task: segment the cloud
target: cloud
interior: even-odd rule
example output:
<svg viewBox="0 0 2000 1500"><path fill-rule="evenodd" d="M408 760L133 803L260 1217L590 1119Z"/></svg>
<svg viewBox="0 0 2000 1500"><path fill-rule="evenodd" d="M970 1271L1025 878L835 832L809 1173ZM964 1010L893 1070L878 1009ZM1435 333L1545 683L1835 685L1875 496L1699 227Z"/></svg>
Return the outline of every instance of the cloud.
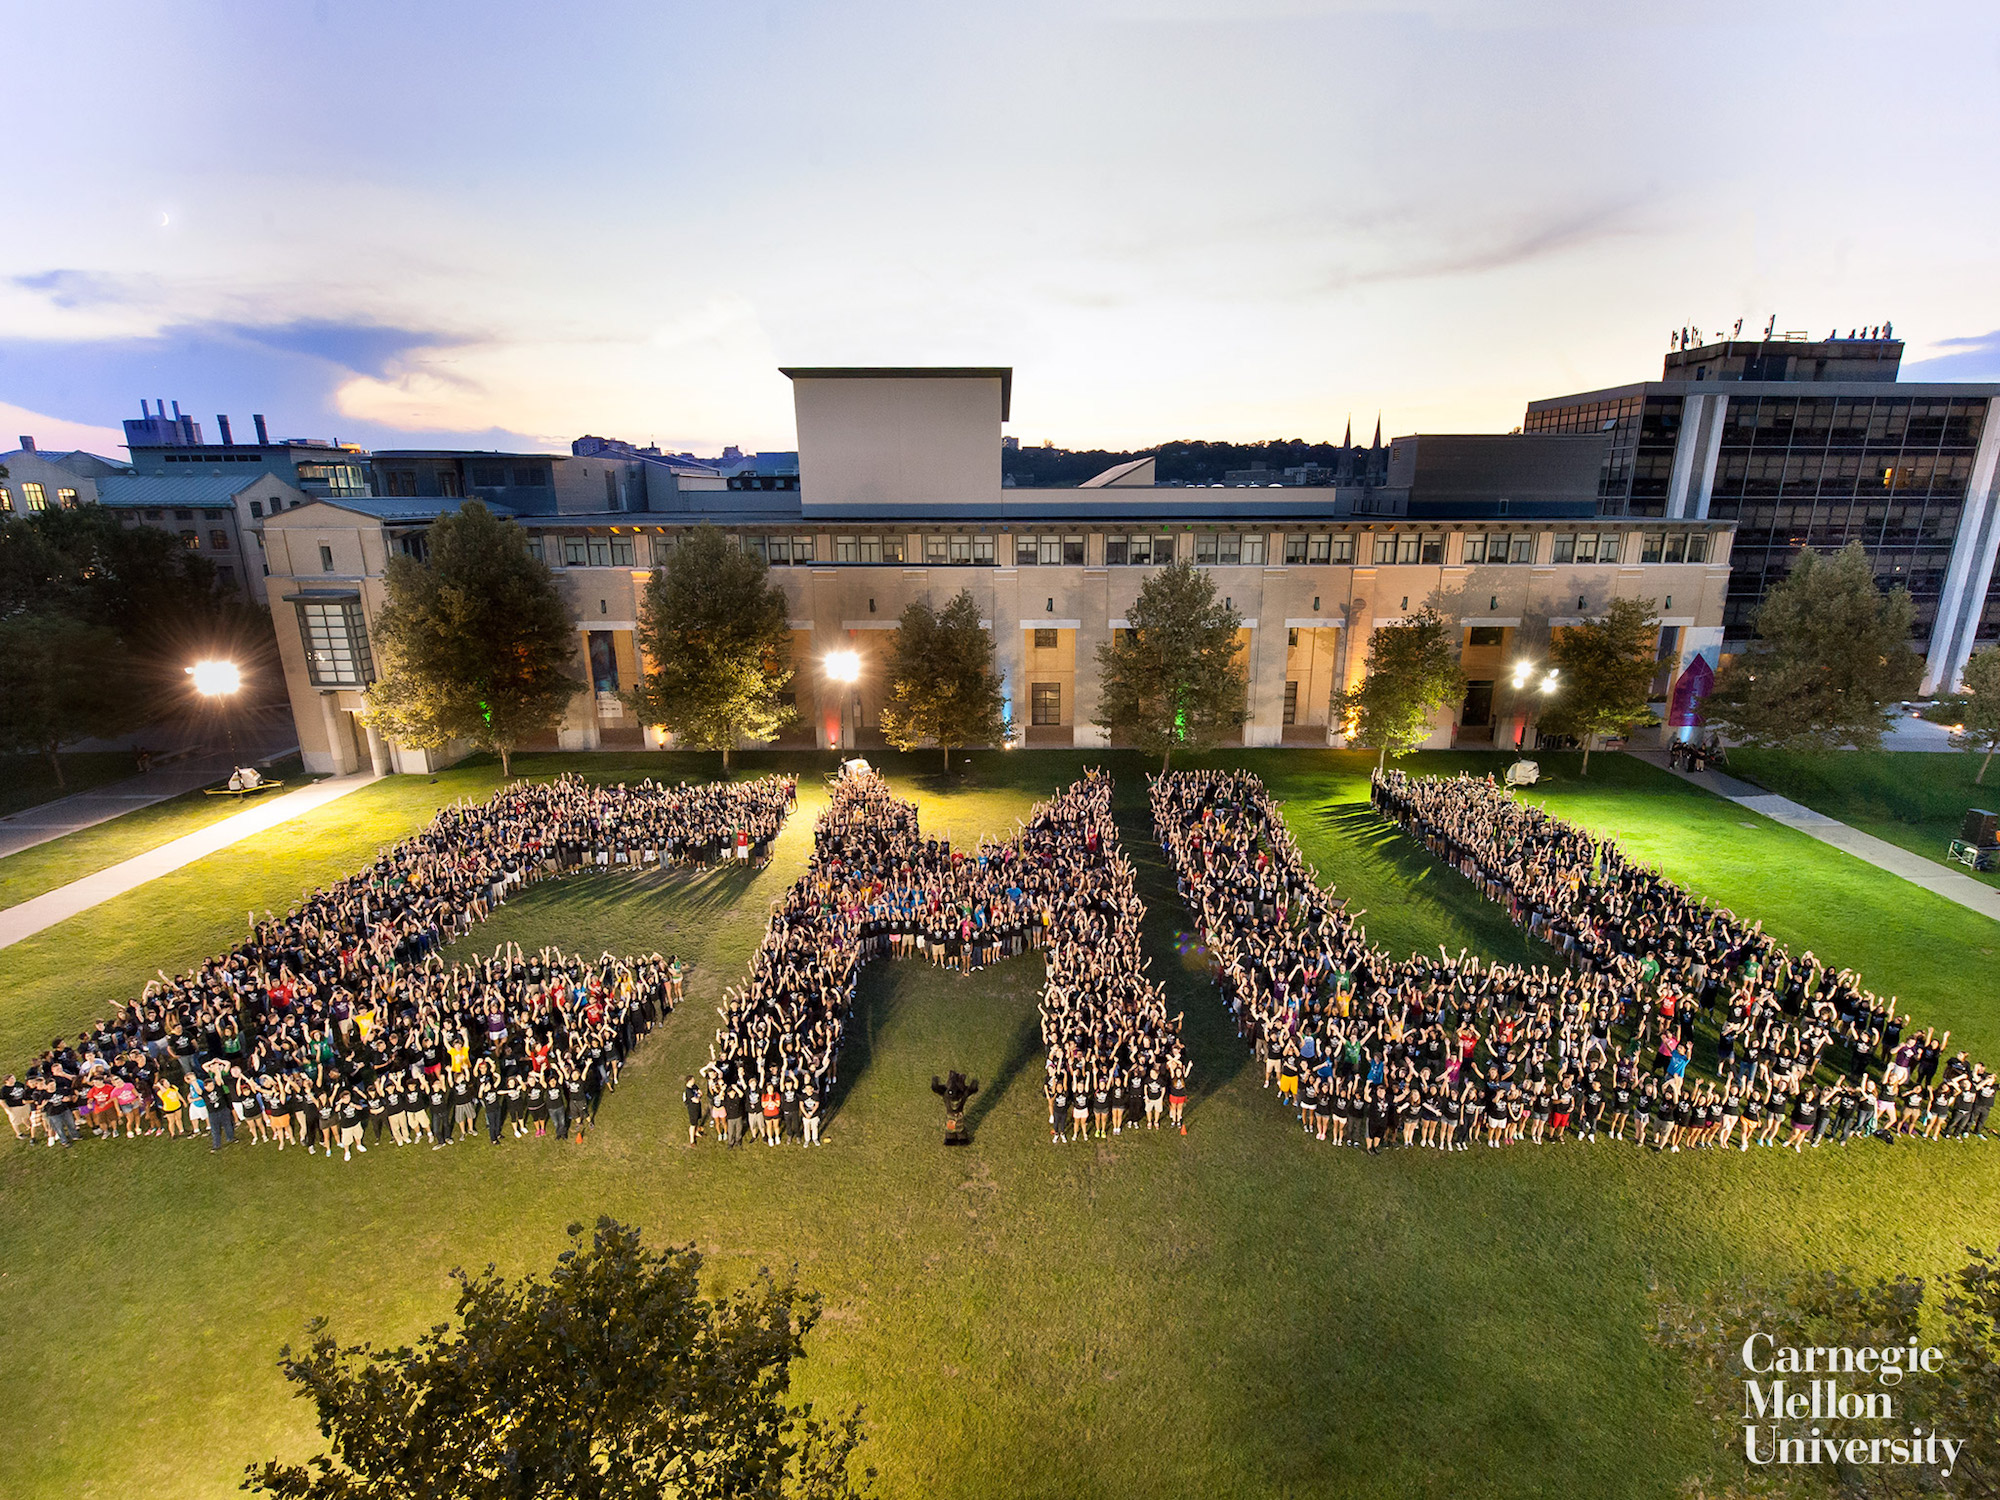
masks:
<svg viewBox="0 0 2000 1500"><path fill-rule="evenodd" d="M0 400L0 443L0 447L11 448L16 435L32 436L41 450L51 453L81 449L118 462L125 462L124 435L118 429L67 420Z"/></svg>
<svg viewBox="0 0 2000 1500"><path fill-rule="evenodd" d="M141 299L139 286L133 278L108 275L80 269L53 269L45 271L18 275L8 278L9 283L24 290L43 294L52 306L65 310L129 305Z"/></svg>
<svg viewBox="0 0 2000 1500"><path fill-rule="evenodd" d="M267 413L274 433L366 440L379 434L407 446L419 431L451 442L459 432L485 433L496 427L493 410L463 391L454 413L440 403L421 420L384 424L384 431L355 431L357 414L338 398L342 388L355 381L392 381L479 342L471 336L358 321L308 319L265 325L230 322L181 323L149 335L71 340L0 338L0 403L11 402L30 412L65 412L95 422L118 410L137 417L140 398L177 401L216 435L208 417L215 412L231 412L238 432L247 432L249 413ZM42 418L50 431L64 418ZM450 380L431 364L432 379Z"/></svg>
<svg viewBox="0 0 2000 1500"><path fill-rule="evenodd" d="M459 348L477 341L474 337L375 324L319 320L302 320L269 327L235 324L213 325L217 337L232 337L270 351L316 359L357 374L381 377L391 374L416 350Z"/></svg>
<svg viewBox="0 0 2000 1500"><path fill-rule="evenodd" d="M1948 382L1981 382L2000 381L2000 330L1981 335L1937 340L1930 347L1943 351L1923 360L1905 361L1901 368L1901 379Z"/></svg>

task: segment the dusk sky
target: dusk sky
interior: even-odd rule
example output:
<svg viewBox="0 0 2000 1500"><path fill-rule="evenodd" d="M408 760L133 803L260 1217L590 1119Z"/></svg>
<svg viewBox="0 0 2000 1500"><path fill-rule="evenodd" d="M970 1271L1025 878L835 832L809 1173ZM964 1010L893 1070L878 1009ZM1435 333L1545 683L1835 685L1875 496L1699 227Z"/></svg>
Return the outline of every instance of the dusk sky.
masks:
<svg viewBox="0 0 2000 1500"><path fill-rule="evenodd" d="M1910 344L1906 377L2000 380L2000 8L1990 4L1573 3L1569 0L1067 0L974 7L916 0L815 4L439 4L394 0L148 5L7 1L9 232L0 239L0 431L122 456L116 426L145 396L177 400L201 422L267 412L274 432L372 444L556 448L585 431L702 452L795 446L785 364L1011 364L1017 372L1011 432L1025 442L1126 448L1174 438L1337 438L1350 412L1360 433L1508 430L1531 398L1650 378L1678 327L1839 331L1888 319Z"/></svg>

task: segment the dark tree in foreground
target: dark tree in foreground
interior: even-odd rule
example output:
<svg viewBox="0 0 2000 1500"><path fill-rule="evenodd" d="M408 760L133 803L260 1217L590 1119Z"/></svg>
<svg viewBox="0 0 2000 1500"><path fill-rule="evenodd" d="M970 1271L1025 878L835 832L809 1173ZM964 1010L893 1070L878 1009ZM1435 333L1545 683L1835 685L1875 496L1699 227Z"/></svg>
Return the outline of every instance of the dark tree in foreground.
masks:
<svg viewBox="0 0 2000 1500"><path fill-rule="evenodd" d="M431 526L427 562L403 555L391 557L386 576L387 603L375 622L381 676L368 692L367 719L389 737L420 748L440 749L457 739L500 754L504 775L511 775L511 753L521 742L552 732L583 682L568 671L578 647L576 627L548 568L528 552L526 534L514 521L497 518L480 503L469 500Z"/></svg>
<svg viewBox="0 0 2000 1500"><path fill-rule="evenodd" d="M1923 662L1909 647L1914 612L1908 592L1898 586L1885 594L1876 584L1866 551L1856 541L1832 557L1802 551L1786 579L1771 590L1755 614L1756 640L1725 664L1703 709L1706 720L1733 738L1754 746L1793 750L1877 749L1898 701L1917 690Z"/></svg>
<svg viewBox="0 0 2000 1500"><path fill-rule="evenodd" d="M835 1500L864 1493L873 1470L852 1480L849 1464L861 1439L858 1409L831 1421L788 1399L790 1370L819 1314L817 1298L764 1275L748 1289L714 1300L699 1296L700 1254L691 1248L648 1251L636 1231L606 1218L587 1239L580 1225L548 1280L453 1273L459 1284L455 1324L438 1324L411 1348L340 1347L317 1319L307 1351L283 1350L280 1361L298 1396L312 1400L331 1450L302 1466L271 1463L250 1469L243 1488L298 1500L761 1500Z"/></svg>
<svg viewBox="0 0 2000 1500"><path fill-rule="evenodd" d="M1968 1246L1969 1261L1944 1281L1944 1296L1933 1299L1924 1280L1901 1275L1864 1282L1847 1273L1822 1273L1775 1286L1748 1281L1720 1289L1692 1303L1661 1300L1653 1340L1686 1360L1698 1406L1712 1419L1727 1448L1737 1454L1736 1480L1719 1491L1699 1490L1720 1500L1743 1496L1841 1496L1877 1500L1944 1494L1981 1500L2000 1500L2000 1257ZM1845 1422L1837 1435L1899 1437L1914 1428L1965 1443L1947 1477L1931 1466L1847 1463L1842 1457L1812 1468L1751 1465L1744 1459L1746 1426L1757 1423L1761 1449L1818 1431L1813 1417L1746 1416L1747 1380L1786 1379L1791 1390L1804 1390L1813 1377L1745 1371L1741 1352L1751 1334L1768 1335L1770 1348L1935 1346L1942 1354L1942 1368L1883 1386L1864 1374L1838 1384L1892 1395L1895 1420Z"/></svg>
<svg viewBox="0 0 2000 1500"><path fill-rule="evenodd" d="M1098 648L1101 681L1097 725L1144 752L1160 755L1164 772L1175 749L1203 750L1239 732L1246 718L1246 681L1239 640L1241 616L1217 595L1212 578L1188 562L1175 562L1149 576L1127 614L1129 627Z"/></svg>
<svg viewBox="0 0 2000 1500"><path fill-rule="evenodd" d="M767 563L707 522L680 540L669 563L652 573L642 602L639 641L650 667L639 687L625 696L642 722L665 728L683 748L720 750L725 772L732 749L741 740L768 741L795 718L787 600L782 589L770 581Z"/></svg>
<svg viewBox="0 0 2000 1500"><path fill-rule="evenodd" d="M1004 716L1005 697L995 664L993 633L981 624L978 605L969 592L962 591L941 612L925 601L912 602L903 612L891 643L887 701L880 712L884 737L898 749L908 751L928 742L943 749L947 771L951 748L980 744L1002 744L1007 731Z"/></svg>

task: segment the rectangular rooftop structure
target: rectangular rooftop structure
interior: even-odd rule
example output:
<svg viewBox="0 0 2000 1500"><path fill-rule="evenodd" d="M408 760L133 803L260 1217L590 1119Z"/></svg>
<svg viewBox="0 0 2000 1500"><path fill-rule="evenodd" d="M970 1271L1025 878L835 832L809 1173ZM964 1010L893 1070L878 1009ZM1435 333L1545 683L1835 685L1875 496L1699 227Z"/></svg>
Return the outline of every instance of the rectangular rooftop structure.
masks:
<svg viewBox="0 0 2000 1500"><path fill-rule="evenodd" d="M808 512L821 505L937 503L993 506L1001 493L1001 428L1010 408L1012 370L1006 367L790 368L781 370L793 383L799 452L799 484L802 504Z"/></svg>

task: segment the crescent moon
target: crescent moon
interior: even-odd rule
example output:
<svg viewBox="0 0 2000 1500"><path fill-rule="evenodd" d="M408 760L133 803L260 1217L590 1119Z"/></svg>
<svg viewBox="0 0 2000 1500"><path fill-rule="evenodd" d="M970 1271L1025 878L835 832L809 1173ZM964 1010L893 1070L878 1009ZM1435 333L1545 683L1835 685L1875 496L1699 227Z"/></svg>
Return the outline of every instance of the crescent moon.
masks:
<svg viewBox="0 0 2000 1500"><path fill-rule="evenodd" d="M169 223L169 215L163 211L160 217L160 227L166 227Z"/></svg>

